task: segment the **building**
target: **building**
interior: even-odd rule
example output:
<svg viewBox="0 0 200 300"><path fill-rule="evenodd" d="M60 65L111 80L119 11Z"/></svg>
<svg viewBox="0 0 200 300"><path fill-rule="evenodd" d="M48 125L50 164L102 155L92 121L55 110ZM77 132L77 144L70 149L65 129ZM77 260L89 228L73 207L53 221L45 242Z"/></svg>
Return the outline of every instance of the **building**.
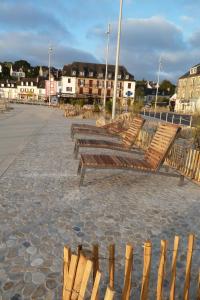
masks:
<svg viewBox="0 0 200 300"><path fill-rule="evenodd" d="M62 97L90 98L95 99L103 99L104 93L104 89L106 89L106 98L109 99L113 97L114 88L115 66L110 64L108 67L108 77L106 87L105 86L105 72L106 68L105 64L101 64L78 62L74 62L71 64L65 65L63 69L62 84ZM128 98L134 99L135 93L135 83L134 76L127 71L125 67L119 65L118 84L117 97L121 99Z"/></svg>
<svg viewBox="0 0 200 300"><path fill-rule="evenodd" d="M58 92L58 83L54 76L51 73L50 78L50 82L48 78L48 80L45 80L46 99L47 99L52 96L57 96Z"/></svg>
<svg viewBox="0 0 200 300"><path fill-rule="evenodd" d="M6 80L0 80L0 98L7 99L15 99L17 96L16 81L12 80L8 80L8 79Z"/></svg>
<svg viewBox="0 0 200 300"><path fill-rule="evenodd" d="M11 77L20 78L25 78L25 71L24 73L22 68L21 67L19 71L13 70L13 68L11 64L10 71L10 75Z"/></svg>
<svg viewBox="0 0 200 300"><path fill-rule="evenodd" d="M189 71L179 78L178 82L177 91L177 97L175 107L175 111L179 112L190 113L200 112L200 64L198 64L192 67L191 67Z"/></svg>

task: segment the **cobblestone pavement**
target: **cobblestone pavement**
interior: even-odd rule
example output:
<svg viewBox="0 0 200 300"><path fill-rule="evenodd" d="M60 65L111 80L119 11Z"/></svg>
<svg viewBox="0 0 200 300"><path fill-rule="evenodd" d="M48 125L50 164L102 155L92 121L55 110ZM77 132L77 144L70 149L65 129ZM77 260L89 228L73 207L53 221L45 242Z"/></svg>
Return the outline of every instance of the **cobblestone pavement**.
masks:
<svg viewBox="0 0 200 300"><path fill-rule="evenodd" d="M70 137L70 126L74 119L64 119L61 110L54 110L44 107L26 106L20 105L5 115L0 115L0 192L0 300L35 299L61 299L61 283L63 246L67 244L75 248L79 244L83 244L88 247L95 242L100 243L102 255L106 256L106 249L109 244L115 242L118 256L117 265L118 274L122 273L122 262L119 256L123 255L126 242L133 242L135 255L133 292L137 297L142 269L142 245L145 240L150 238L153 243L153 270L151 282L155 287L157 261L159 256L159 247L160 239L168 239L170 249L175 234L182 235L178 267L178 285L183 283L185 263L185 252L188 233L193 232L199 237L200 220L199 216L200 206L200 191L199 186L187 181L183 187L177 187L178 179L172 178L120 171L91 171L86 174L84 187L79 188L79 179L76 174L78 162L72 158L73 144ZM198 249L194 255L194 271L200 266ZM169 283L169 271L167 268L165 286ZM101 261L101 269L105 268L106 259ZM116 281L121 284L122 276L117 276ZM198 238L195 247L200 248ZM152 293L151 299L155 299ZM195 291L191 291L193 296Z"/></svg>

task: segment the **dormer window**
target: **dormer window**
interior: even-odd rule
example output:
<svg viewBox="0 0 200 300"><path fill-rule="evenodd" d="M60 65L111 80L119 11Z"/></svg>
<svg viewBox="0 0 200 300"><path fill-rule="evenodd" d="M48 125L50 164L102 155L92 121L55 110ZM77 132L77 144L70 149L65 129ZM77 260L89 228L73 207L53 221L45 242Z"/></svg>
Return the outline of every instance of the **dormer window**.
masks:
<svg viewBox="0 0 200 300"><path fill-rule="evenodd" d="M7 84L7 87L10 87L10 84Z"/></svg>
<svg viewBox="0 0 200 300"><path fill-rule="evenodd" d="M119 74L118 77L118 79L121 79L121 74Z"/></svg>
<svg viewBox="0 0 200 300"><path fill-rule="evenodd" d="M103 78L103 73L99 73L98 76L99 78Z"/></svg>
<svg viewBox="0 0 200 300"><path fill-rule="evenodd" d="M14 84L11 84L11 87L14 87Z"/></svg>
<svg viewBox="0 0 200 300"><path fill-rule="evenodd" d="M26 86L28 86L28 82L26 82Z"/></svg>
<svg viewBox="0 0 200 300"><path fill-rule="evenodd" d="M80 71L79 74L80 76L84 76L84 71Z"/></svg>
<svg viewBox="0 0 200 300"><path fill-rule="evenodd" d="M31 82L31 86L33 86L33 82Z"/></svg>
<svg viewBox="0 0 200 300"><path fill-rule="evenodd" d="M93 72L89 72L89 77L93 77Z"/></svg>
<svg viewBox="0 0 200 300"><path fill-rule="evenodd" d="M1 87L4 87L4 84L1 84Z"/></svg>
<svg viewBox="0 0 200 300"><path fill-rule="evenodd" d="M72 72L73 77L74 76L76 76L76 71L74 69Z"/></svg>
<svg viewBox="0 0 200 300"><path fill-rule="evenodd" d="M129 79L129 75L126 75L125 79L126 78L127 81Z"/></svg>
<svg viewBox="0 0 200 300"><path fill-rule="evenodd" d="M21 84L22 87L24 85L22 81Z"/></svg>
<svg viewBox="0 0 200 300"><path fill-rule="evenodd" d="M112 77L112 73L109 73L108 76L109 79L113 78Z"/></svg>
<svg viewBox="0 0 200 300"><path fill-rule="evenodd" d="M197 67L192 68L190 70L190 74L193 75L191 74L196 74L197 72Z"/></svg>

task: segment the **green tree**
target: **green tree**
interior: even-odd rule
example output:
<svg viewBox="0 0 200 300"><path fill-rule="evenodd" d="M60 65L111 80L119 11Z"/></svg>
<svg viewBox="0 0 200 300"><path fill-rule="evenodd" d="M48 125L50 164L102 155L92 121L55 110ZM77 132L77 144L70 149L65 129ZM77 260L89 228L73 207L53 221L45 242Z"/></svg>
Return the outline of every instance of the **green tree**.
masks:
<svg viewBox="0 0 200 300"><path fill-rule="evenodd" d="M159 89L169 93L171 95L173 95L175 92L176 86L173 84L168 80L163 80L160 85Z"/></svg>
<svg viewBox="0 0 200 300"><path fill-rule="evenodd" d="M26 60L17 60L19 61L15 61L14 65L13 63L13 68L19 70L21 68L22 68L24 72L28 72L29 68L30 70L31 68L30 62L29 64Z"/></svg>

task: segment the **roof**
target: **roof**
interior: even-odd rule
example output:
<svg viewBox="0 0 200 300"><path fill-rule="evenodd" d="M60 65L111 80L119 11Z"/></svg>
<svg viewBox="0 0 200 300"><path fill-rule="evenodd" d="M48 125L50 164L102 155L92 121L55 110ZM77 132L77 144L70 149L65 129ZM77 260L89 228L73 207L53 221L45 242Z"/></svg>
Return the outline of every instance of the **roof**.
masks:
<svg viewBox="0 0 200 300"><path fill-rule="evenodd" d="M195 65L190 68L191 69L195 68L196 66L197 68L197 73L193 74L190 74L190 70L185 73L185 74L178 78L180 79L184 79L185 78L199 76L200 74L200 63L199 63Z"/></svg>
<svg viewBox="0 0 200 300"><path fill-rule="evenodd" d="M97 74L102 73L105 77L106 66L105 64L101 64L84 62L74 62L71 64L65 65L63 68L63 75L66 76L72 76L72 71L74 71L78 72L83 71L85 72L85 76L83 77L92 77L88 75L90 74L88 73L93 72L93 78L97 78ZM119 66L119 75L123 75L121 79L125 80L134 81L134 76L128 72L126 68L123 66ZM115 75L115 65L108 65L108 74L112 74L112 77L109 79L114 79ZM129 75L129 79L126 79L126 75Z"/></svg>

